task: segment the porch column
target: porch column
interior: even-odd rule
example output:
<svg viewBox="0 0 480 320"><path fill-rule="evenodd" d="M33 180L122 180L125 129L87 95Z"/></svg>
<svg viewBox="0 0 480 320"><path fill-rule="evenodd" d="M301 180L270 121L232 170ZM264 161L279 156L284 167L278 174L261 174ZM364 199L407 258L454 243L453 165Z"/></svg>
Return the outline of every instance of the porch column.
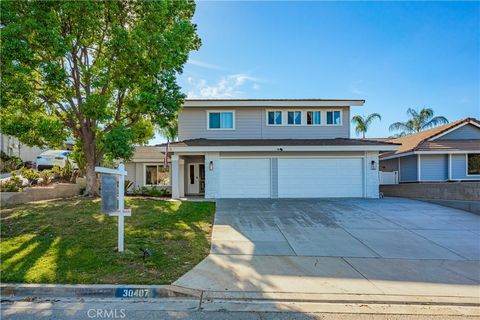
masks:
<svg viewBox="0 0 480 320"><path fill-rule="evenodd" d="M448 154L448 180L451 181L452 179L452 154Z"/></svg>
<svg viewBox="0 0 480 320"><path fill-rule="evenodd" d="M183 159L179 159L178 163L180 164L178 165L179 171L179 191L180 197L185 197L185 183L184 174L185 170L184 168L185 160Z"/></svg>
<svg viewBox="0 0 480 320"><path fill-rule="evenodd" d="M184 197L184 160L177 155L171 155L171 174L172 180L171 184L172 190L172 198L177 199Z"/></svg>
<svg viewBox="0 0 480 320"><path fill-rule="evenodd" d="M421 182L421 155L419 154L417 154L417 181L420 182Z"/></svg>

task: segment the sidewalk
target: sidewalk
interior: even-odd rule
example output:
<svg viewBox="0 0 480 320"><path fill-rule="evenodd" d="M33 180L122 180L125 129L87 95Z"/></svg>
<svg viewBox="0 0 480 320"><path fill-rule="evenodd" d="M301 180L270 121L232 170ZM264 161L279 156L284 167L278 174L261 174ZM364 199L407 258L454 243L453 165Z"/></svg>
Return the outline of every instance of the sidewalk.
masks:
<svg viewBox="0 0 480 320"><path fill-rule="evenodd" d="M480 261L444 260L424 260L402 259L319 257L293 256L270 256L224 255L211 254L173 284L180 286L210 291L231 291L263 292L267 294L280 292L322 294L351 294L421 296L469 297L480 299Z"/></svg>

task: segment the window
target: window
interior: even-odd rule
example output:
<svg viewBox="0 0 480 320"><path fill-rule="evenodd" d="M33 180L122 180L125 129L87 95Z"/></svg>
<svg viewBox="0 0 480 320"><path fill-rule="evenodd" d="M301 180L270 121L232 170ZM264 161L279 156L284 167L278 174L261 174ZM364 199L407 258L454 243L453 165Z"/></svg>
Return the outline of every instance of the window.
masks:
<svg viewBox="0 0 480 320"><path fill-rule="evenodd" d="M480 154L468 154L467 157L467 166L468 164L467 170L467 174L470 175L480 175Z"/></svg>
<svg viewBox="0 0 480 320"><path fill-rule="evenodd" d="M231 112L208 112L208 129L233 129L234 127L234 113L230 111Z"/></svg>
<svg viewBox="0 0 480 320"><path fill-rule="evenodd" d="M321 112L319 111L307 111L307 125L320 125L321 123Z"/></svg>
<svg viewBox="0 0 480 320"><path fill-rule="evenodd" d="M195 166L192 164L191 163L189 170L189 176L190 184L195 184L195 170L194 172Z"/></svg>
<svg viewBox="0 0 480 320"><path fill-rule="evenodd" d="M287 123L290 125L300 125L301 123L301 111L288 111L287 116Z"/></svg>
<svg viewBox="0 0 480 320"><path fill-rule="evenodd" d="M341 115L340 111L327 111L327 125L341 125Z"/></svg>
<svg viewBox="0 0 480 320"><path fill-rule="evenodd" d="M145 168L145 185L148 186L169 186L170 184L170 174L168 168L166 168L162 165L146 165Z"/></svg>
<svg viewBox="0 0 480 320"><path fill-rule="evenodd" d="M281 125L282 123L282 112L280 111L269 111L268 114L268 124L271 125Z"/></svg>

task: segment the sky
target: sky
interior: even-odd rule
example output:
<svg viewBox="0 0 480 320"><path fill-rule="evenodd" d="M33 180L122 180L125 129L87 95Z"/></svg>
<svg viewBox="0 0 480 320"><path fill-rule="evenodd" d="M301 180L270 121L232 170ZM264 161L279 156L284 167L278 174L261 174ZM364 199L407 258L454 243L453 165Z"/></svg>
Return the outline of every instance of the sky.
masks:
<svg viewBox="0 0 480 320"><path fill-rule="evenodd" d="M201 49L192 53L178 81L184 93L190 98L311 98L366 99L364 107L351 107L351 114L367 115L374 112L380 113L383 120L374 122L367 133L367 137L385 137L393 134L387 129L392 122L407 120L406 109L428 107L451 121L466 117L480 118L480 2L270 2L200 1L194 17L202 43ZM163 142L164 138L157 136L151 143ZM352 126L351 138L357 137Z"/></svg>

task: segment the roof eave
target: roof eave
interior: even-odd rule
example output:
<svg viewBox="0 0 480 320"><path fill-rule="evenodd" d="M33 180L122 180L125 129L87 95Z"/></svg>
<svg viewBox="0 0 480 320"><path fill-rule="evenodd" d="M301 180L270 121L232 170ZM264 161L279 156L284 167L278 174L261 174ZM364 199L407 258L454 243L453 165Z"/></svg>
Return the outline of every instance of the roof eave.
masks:
<svg viewBox="0 0 480 320"><path fill-rule="evenodd" d="M396 145L335 145L321 146L323 145L316 146L308 145L298 146L284 145L278 144L280 145L260 146L200 146L171 146L171 151L174 152L317 152L324 151L322 152L331 151L355 151L359 152L372 151L381 152L397 150L398 146Z"/></svg>
<svg viewBox="0 0 480 320"><path fill-rule="evenodd" d="M203 107L224 107L222 108L229 107L337 107L360 106L364 106L365 100L361 99L186 99L183 106L188 108Z"/></svg>

